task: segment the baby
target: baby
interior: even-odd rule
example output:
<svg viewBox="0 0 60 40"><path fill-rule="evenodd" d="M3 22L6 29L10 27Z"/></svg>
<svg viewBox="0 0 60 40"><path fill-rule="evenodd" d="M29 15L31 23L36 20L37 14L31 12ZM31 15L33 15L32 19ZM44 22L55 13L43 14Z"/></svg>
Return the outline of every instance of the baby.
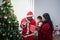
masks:
<svg viewBox="0 0 60 40"><path fill-rule="evenodd" d="M37 29L38 31L41 27L42 25L42 18L43 17L39 16L37 18Z"/></svg>

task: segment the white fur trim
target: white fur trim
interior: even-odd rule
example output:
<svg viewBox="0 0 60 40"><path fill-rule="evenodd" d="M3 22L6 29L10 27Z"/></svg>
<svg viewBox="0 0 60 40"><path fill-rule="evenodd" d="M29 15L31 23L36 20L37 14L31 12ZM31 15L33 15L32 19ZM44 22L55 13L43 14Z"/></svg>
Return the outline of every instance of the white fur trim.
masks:
<svg viewBox="0 0 60 40"><path fill-rule="evenodd" d="M27 15L29 16L25 16L28 17L32 17L34 15Z"/></svg>

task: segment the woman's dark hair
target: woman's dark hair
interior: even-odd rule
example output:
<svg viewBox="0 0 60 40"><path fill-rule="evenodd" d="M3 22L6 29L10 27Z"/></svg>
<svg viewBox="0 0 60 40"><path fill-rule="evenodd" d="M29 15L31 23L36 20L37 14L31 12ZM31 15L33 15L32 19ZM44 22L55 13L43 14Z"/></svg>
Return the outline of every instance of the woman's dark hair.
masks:
<svg viewBox="0 0 60 40"><path fill-rule="evenodd" d="M42 17L40 16L38 16L37 19L42 19Z"/></svg>
<svg viewBox="0 0 60 40"><path fill-rule="evenodd" d="M48 13L44 13L43 16L45 18L45 22L48 22L49 23L51 27L51 29L52 33L54 29L52 21L49 14Z"/></svg>

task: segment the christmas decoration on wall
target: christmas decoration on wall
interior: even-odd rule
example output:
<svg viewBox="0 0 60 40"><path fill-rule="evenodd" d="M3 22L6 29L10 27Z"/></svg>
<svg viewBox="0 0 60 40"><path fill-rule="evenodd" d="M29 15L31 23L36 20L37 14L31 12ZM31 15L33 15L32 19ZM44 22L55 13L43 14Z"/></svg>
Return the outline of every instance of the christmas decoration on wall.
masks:
<svg viewBox="0 0 60 40"><path fill-rule="evenodd" d="M13 6L11 4L11 0L3 0L2 2L2 6L0 6L0 40L22 40L22 37L20 33L18 20L17 19L16 15L14 14L14 10L12 8Z"/></svg>

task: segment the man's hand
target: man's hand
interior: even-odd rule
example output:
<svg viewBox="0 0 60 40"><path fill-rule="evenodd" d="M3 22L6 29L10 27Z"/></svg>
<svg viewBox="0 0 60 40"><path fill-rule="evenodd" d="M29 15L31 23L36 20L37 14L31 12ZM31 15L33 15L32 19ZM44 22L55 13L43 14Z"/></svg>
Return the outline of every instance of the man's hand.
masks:
<svg viewBox="0 0 60 40"><path fill-rule="evenodd" d="M26 35L22 37L26 38L29 36Z"/></svg>

